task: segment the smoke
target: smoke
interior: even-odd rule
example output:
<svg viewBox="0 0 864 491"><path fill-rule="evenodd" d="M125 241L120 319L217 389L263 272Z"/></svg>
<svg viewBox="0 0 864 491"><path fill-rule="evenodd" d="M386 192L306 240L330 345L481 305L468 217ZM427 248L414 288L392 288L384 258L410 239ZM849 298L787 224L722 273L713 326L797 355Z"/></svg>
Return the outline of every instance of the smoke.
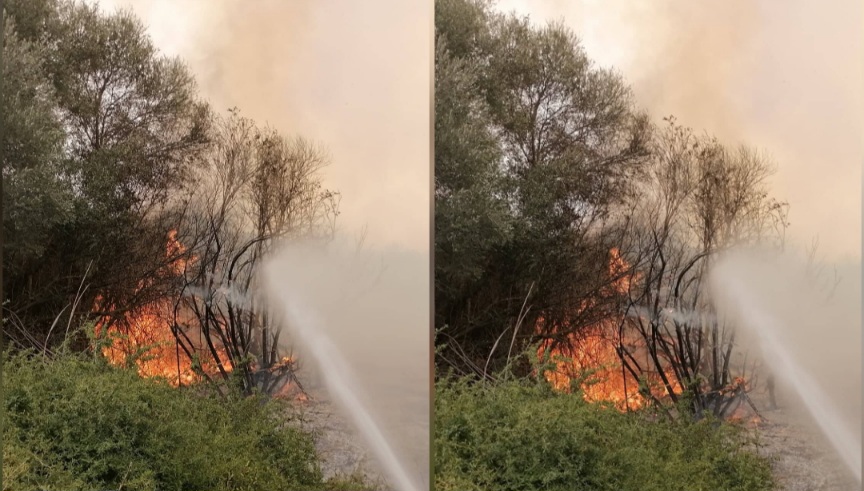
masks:
<svg viewBox="0 0 864 491"><path fill-rule="evenodd" d="M716 301L722 315L730 317L739 328L737 333L744 346L758 352L784 386L787 393L798 395L788 402L808 409L810 426L820 428L831 441L841 458L852 468L860 481L862 414L861 334L861 264L848 264L834 276L830 270L822 271L821 276L800 257L790 253L780 256L762 251L738 251L724 256L714 268L711 279L712 296Z"/></svg>
<svg viewBox="0 0 864 491"><path fill-rule="evenodd" d="M165 53L182 57L195 75L201 92L219 112L235 106L246 116L288 134L299 134L326 146L333 162L326 170L325 185L342 193L340 226L349 232L368 227L368 243L378 245L396 244L427 252L430 239L430 126L432 3L386 0L372 3L331 0L262 0L253 2L238 0L100 0L103 9L130 8L142 19L157 46Z"/></svg>
<svg viewBox="0 0 864 491"><path fill-rule="evenodd" d="M328 244L295 242L284 248L265 269L269 295L277 312L285 313L289 333L298 344L300 355L314 366L316 378L324 382L329 395L355 424L397 489L427 489L429 484L429 430L430 412L429 397L430 381L428 263L424 267L418 253L393 248L379 249L355 248L345 237ZM426 296L416 294L425 290Z"/></svg>
<svg viewBox="0 0 864 491"><path fill-rule="evenodd" d="M660 321L665 322L671 321L679 324L691 326L700 326L716 320L714 316L709 313L686 309L675 309L670 307L661 310L658 316ZM628 308L627 315L631 317L638 318L652 319L654 316L654 310L647 306L635 305Z"/></svg>
<svg viewBox="0 0 864 491"><path fill-rule="evenodd" d="M343 406L350 421L366 410L383 426L383 431L414 477L429 481L430 307L430 115L433 2L308 0L100 0L103 9L130 8L141 18L160 51L184 59L195 76L202 94L218 112L236 106L242 114L287 134L299 134L325 146L332 162L325 170L325 186L342 194L338 223L343 237L364 231L366 247L354 256L348 240L342 239L325 247L290 247L265 267L278 310L291 304L312 320L306 331L289 324L292 342L299 340L304 366L318 366L319 375L330 372L355 381L349 384L363 406L363 411ZM313 346L332 346L344 360L322 360L314 356ZM310 330L324 337L305 342L297 336Z"/></svg>
<svg viewBox="0 0 864 491"><path fill-rule="evenodd" d="M714 134L730 145L747 144L762 149L775 160L779 171L773 180L775 196L791 203L789 239L799 244L808 244L818 236L821 253L833 260L861 257L861 166L864 153L860 136L864 131L864 99L860 88L864 85L864 39L861 35L864 4L857 0L770 2L766 0L711 0L695 2L686 0L629 1L499 0L498 9L528 14L538 22L561 20L579 35L587 52L599 65L616 68L633 87L638 104L658 119L671 113L683 124Z"/></svg>

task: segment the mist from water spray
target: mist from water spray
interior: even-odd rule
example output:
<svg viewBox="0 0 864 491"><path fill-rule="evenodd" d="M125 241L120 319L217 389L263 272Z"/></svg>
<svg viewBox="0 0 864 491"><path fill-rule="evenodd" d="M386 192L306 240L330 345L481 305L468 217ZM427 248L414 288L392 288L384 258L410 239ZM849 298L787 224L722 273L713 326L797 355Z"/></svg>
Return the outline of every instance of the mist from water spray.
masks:
<svg viewBox="0 0 864 491"><path fill-rule="evenodd" d="M265 278L271 300L278 313L284 315L291 339L299 344L300 355L313 362L316 373L323 381L328 393L366 442L396 490L417 491L428 487L429 395L428 263L420 255L401 251L364 251L349 247L344 240L331 243L294 242L288 245L265 268Z"/></svg>
<svg viewBox="0 0 864 491"><path fill-rule="evenodd" d="M736 324L744 328L743 338L758 347L765 362L782 385L793 389L814 422L829 441L837 455L860 483L862 482L861 408L860 401L861 391L860 376L860 318L851 313L860 309L859 295L843 295L828 299L825 291L814 288L814 280L801 265L789 257L776 257L740 252L724 258L714 267L711 278L713 297L723 312L736 320ZM840 285L853 289L854 273Z"/></svg>
<svg viewBox="0 0 864 491"><path fill-rule="evenodd" d="M317 323L311 315L304 315L303 311L289 301L286 305L286 313L296 336L308 346L309 353L324 372L328 388L337 401L345 408L356 426L369 442L388 473L401 490L411 491L420 489L413 482L380 428L380 423L375 420L366 407L360 400L354 389L358 385L351 377L351 370L347 365L342 354L327 336L316 333Z"/></svg>

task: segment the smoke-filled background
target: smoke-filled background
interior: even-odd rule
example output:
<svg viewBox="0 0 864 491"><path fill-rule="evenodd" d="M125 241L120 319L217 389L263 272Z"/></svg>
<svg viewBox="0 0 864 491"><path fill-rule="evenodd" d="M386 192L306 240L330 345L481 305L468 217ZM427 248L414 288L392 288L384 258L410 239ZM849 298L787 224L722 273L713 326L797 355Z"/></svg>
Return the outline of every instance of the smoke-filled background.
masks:
<svg viewBox="0 0 864 491"><path fill-rule="evenodd" d="M340 227L351 232L367 227L367 245L401 245L414 250L427 251L430 238L430 125L432 2L377 1L373 2L343 2L335 0L263 0L252 2L237 0L99 0L103 9L130 8L141 18L160 51L180 57L189 64L203 94L219 112L237 106L245 116L270 125L284 134L298 134L321 143L328 149L332 163L325 171L327 186L342 193Z"/></svg>
<svg viewBox="0 0 864 491"><path fill-rule="evenodd" d="M334 0L183 0L101 0L103 9L130 8L144 22L157 47L166 54L182 57L196 77L201 93L219 113L238 106L242 114L288 135L301 135L326 147L331 163L324 171L325 186L342 194L337 225L343 245L363 236L362 255L381 276L358 285L338 253L330 264L323 255L289 255L289 263L271 263L270 276L288 280L275 283L277 290L301 281L309 290L291 290L316 321L315 329L344 353L353 387L384 427L386 436L400 435L395 450L407 459L415 478L428 480L430 341L430 113L433 2L378 1L374 2L345 2ZM300 360L308 378L310 369L338 370L326 360ZM349 302L338 295L346 288L362 297ZM275 291L278 301L288 301L284 291ZM289 333L302 346L296 326ZM308 348L300 353L312 357Z"/></svg>
<svg viewBox="0 0 864 491"><path fill-rule="evenodd" d="M831 439L838 458L856 470L858 479L861 475L862 388L861 357L861 269L851 265L845 269L838 269L836 276L807 262L803 256L794 254L778 255L755 251L737 251L720 257L711 278L712 295L723 315L731 317L738 329L735 334L749 350L751 361L754 356L766 365L763 374L774 373L782 406L801 409L789 413L798 416L798 424L820 429L826 439Z"/></svg>
<svg viewBox="0 0 864 491"><path fill-rule="evenodd" d="M528 15L537 22L561 21L578 33L589 56L601 66L616 68L632 86L638 103L658 121L662 116L673 115L683 124L715 135L728 144L746 143L765 151L778 165L773 181L775 196L790 203L788 239L806 247L818 237L820 255L829 260L860 259L861 229L862 135L864 131L864 111L861 88L864 84L864 4L858 0L835 0L830 2L751 0L653 0L645 3L626 0L499 0L498 9Z"/></svg>

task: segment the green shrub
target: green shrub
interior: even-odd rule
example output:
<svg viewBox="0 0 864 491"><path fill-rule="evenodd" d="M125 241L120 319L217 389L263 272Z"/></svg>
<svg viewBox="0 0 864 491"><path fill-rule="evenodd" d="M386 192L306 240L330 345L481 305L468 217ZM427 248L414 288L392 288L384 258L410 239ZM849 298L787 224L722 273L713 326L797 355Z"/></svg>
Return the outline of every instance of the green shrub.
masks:
<svg viewBox="0 0 864 491"><path fill-rule="evenodd" d="M442 379L436 385L434 436L434 449L436 490L443 491L497 490L502 491L558 490L565 491L761 491L773 489L773 484L768 463L750 451L744 435L738 428L705 420L698 422L671 422L654 418L647 412L624 413L584 402L580 394L556 394L548 386L521 380L508 380L493 385L468 382L464 379Z"/></svg>
<svg viewBox="0 0 864 491"><path fill-rule="evenodd" d="M76 355L64 355L52 360L37 356L19 354L11 357L4 366L4 398L6 417L3 439L3 490L113 490L146 491L194 490L211 491L234 490L280 490L331 489L324 483L311 436L287 424L288 408L253 397L224 399L204 396L191 390L178 390L160 381L139 378L133 370L114 368L99 360Z"/></svg>

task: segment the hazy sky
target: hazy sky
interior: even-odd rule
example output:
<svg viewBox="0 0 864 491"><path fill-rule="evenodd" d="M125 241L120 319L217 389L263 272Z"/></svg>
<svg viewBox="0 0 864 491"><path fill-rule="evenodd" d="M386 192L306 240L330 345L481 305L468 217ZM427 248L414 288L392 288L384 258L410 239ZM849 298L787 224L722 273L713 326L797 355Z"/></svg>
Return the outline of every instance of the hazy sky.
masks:
<svg viewBox="0 0 864 491"><path fill-rule="evenodd" d="M818 236L820 254L831 260L860 258L862 167L864 160L864 106L861 99L864 75L864 8L859 0L812 1L808 0L653 0L645 2L623 0L499 0L500 10L516 10L540 22L562 20L578 33L588 54L601 66L614 66L634 88L638 102L656 117L673 114L679 121L700 131L705 130L732 144L745 143L761 148L773 158L779 168L773 180L775 196L791 203L789 239L808 245Z"/></svg>
<svg viewBox="0 0 864 491"><path fill-rule="evenodd" d="M820 253L832 259L860 259L864 106L860 87L864 86L863 9L858 0L811 1L691 0L499 0L499 8L529 14L538 21L562 20L579 34L589 55L603 66L615 66L633 87L639 103L657 117L674 114L682 123L717 135L730 144L747 143L765 150L779 166L773 181L776 196L791 203L789 238L803 245L818 237ZM329 146L333 162L327 171L327 184L343 193L341 224L351 231L368 224L371 242L404 244L425 249L428 244L430 172L429 162L430 50L432 2L390 0L372 2L240 0L102 0L104 7L131 6L144 20L160 48L187 60L198 78L202 91L220 110L236 105L247 115L285 131L303 134Z"/></svg>
<svg viewBox="0 0 864 491"><path fill-rule="evenodd" d="M340 225L348 234L357 234L366 225L369 259L376 282L351 276L352 264L317 249L310 251L285 250L281 257L293 260L286 264L274 263L263 269L281 280L272 286L277 304L292 305L288 299L304 298L300 308L315 321L292 319L290 341L308 345L303 360L316 360L330 369L341 360L351 369L330 371L330 376L353 377L352 384L328 384L333 401L346 403L338 395L349 385L385 425L384 429L414 479L428 483L429 397L429 273L431 153L430 128L433 6L431 1L380 0L373 2L325 0L101 0L103 8L131 7L146 25L157 46L166 54L179 56L189 64L204 95L219 112L237 105L243 114L286 133L303 135L328 147L333 162L326 170L325 185L342 193ZM284 296L299 284L306 297ZM332 352L311 350L322 346L341 351L344 361ZM314 362L300 376L314 373ZM345 414L360 414L354 405Z"/></svg>
<svg viewBox="0 0 864 491"><path fill-rule="evenodd" d="M333 162L326 170L326 186L342 193L340 225L352 234L367 225L367 243L379 245L398 245L427 252L430 227L430 118L432 22L432 2L385 0L370 2L347 2L335 0L217 0L100 0L105 10L129 6L144 22L158 47L164 52L185 59L196 76L203 95L221 112L236 105L243 114L285 132L309 137L328 147Z"/></svg>

